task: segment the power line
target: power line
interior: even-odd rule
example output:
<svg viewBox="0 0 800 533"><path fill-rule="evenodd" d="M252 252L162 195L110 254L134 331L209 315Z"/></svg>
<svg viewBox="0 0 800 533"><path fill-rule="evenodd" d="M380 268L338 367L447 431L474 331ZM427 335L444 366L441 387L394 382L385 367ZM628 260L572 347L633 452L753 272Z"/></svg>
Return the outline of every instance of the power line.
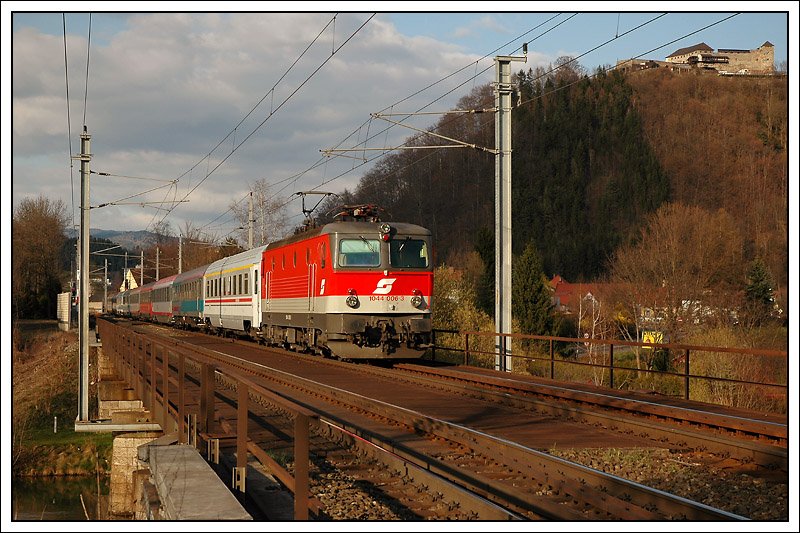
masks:
<svg viewBox="0 0 800 533"><path fill-rule="evenodd" d="M91 31L92 15L93 14L89 13L89 25L88 30L87 51L86 70L85 87L84 106L83 121L84 131L86 131L86 113L88 93L89 66L90 53Z"/></svg>
<svg viewBox="0 0 800 533"><path fill-rule="evenodd" d="M102 172L90 170L90 174L95 174L100 176L121 178L128 179L146 180L153 181L169 183L174 183L178 180L168 180L156 178L131 176L121 175L106 172Z"/></svg>
<svg viewBox="0 0 800 533"><path fill-rule="evenodd" d="M532 32L564 14L560 13L553 16L486 54L474 63L476 67L476 72L464 81L422 107L418 111L425 109L478 77L493 67L493 64L477 73L477 64L481 61L490 57L503 48L523 38ZM385 107L381 112L394 107L463 71L470 67L474 64L471 62L465 66L389 106ZM370 159L366 159L360 164L355 166L328 180L325 180L311 190L316 189L344 176L367 164L379 158L386 154L380 154ZM320 166L330 158L323 156L309 168L295 175L293 182L295 182L306 173ZM533 38L530 42L535 41L575 17L577 12ZM371 122L372 117L359 126L346 137L334 146L340 146L362 128ZM395 125L390 125L371 136L367 135L363 142L364 143L388 132ZM274 193L273 198L288 187L288 184ZM289 203L288 202L281 204L281 208ZM512 53L520 49L518 46ZM406 142L400 146L405 146Z"/></svg>
<svg viewBox="0 0 800 533"><path fill-rule="evenodd" d="M201 185L232 155L244 144L290 99L346 44L376 15L374 13L337 48L333 50L330 56L325 59L312 73L279 104L277 108L271 109L269 115L261 122L237 145L212 169L207 171L206 176L197 183L184 197L185 200ZM274 94L274 90L278 83L280 83L290 71L322 34L335 18L327 24L280 78L273 87L251 110L226 137L222 139L206 157L210 160L210 157L214 150L224 142L264 100L270 94ZM183 174L179 179L195 168L202 160L202 158L190 169ZM161 223L174 210L174 205L161 220Z"/></svg>
<svg viewBox="0 0 800 533"><path fill-rule="evenodd" d="M712 27L728 20L740 14L735 12L734 14L679 37L635 56L631 59L637 59L643 56L663 48L688 37ZM582 81L578 80L569 84L553 89L548 92L525 101L519 102L515 108L530 102L571 86ZM532 81L536 81L562 67L569 63L569 61L543 74ZM617 66L599 72L601 73L616 70ZM642 24L633 29L637 29L657 19L652 20ZM597 76L597 73L586 77L590 79ZM603 44L605 45L614 40L612 39ZM630 30L621 35L624 35L634 30ZM655 18L658 18L669 13L667 13ZM599 46L591 50L596 50ZM582 57L584 54L577 57Z"/></svg>
<svg viewBox="0 0 800 533"><path fill-rule="evenodd" d="M70 173L71 196L72 210L72 226L75 227L75 212L74 191L73 164L71 138L71 124L69 98L68 67L66 30L65 15L62 12L63 37L64 43L65 77L66 93L66 101L68 125L68 132L67 130L69 149Z"/></svg>
<svg viewBox="0 0 800 533"><path fill-rule="evenodd" d="M551 69L535 79L534 81L554 72L559 69L597 49L608 44L616 39L632 32L668 14L664 13L628 31L593 48L588 51L581 54L569 62L566 62ZM645 52L643 52L633 58L637 58L651 53L692 35L698 33L723 22L739 14L737 13L684 35ZM335 180L340 178L358 168L374 161L386 154L379 154L372 158L364 161L364 162L326 181L324 181L311 190L326 185ZM428 153L424 156L412 162L400 169L395 170L385 175L384 179L396 174L426 159L435 155L439 152L437 151ZM518 103L516 107L526 104L536 99L540 99L546 96L580 82L580 79L575 82L553 89L534 98ZM459 115L438 125L436 129L440 128L462 117ZM487 121L479 125L479 129L485 127L492 121ZM288 205L289 200L280 206ZM407 145L410 140L400 146ZM592 78L598 74L587 77ZM459 87L465 85L461 84ZM613 68L608 70L614 70ZM382 133L381 131L378 135Z"/></svg>

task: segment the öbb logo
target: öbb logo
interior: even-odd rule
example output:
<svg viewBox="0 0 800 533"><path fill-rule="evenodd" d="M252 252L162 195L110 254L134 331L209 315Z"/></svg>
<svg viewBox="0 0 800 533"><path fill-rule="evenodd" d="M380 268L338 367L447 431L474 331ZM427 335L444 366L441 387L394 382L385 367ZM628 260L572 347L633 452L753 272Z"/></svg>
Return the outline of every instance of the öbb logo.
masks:
<svg viewBox="0 0 800 533"><path fill-rule="evenodd" d="M373 294L378 295L385 295L390 293L392 288L393 283L396 281L396 278L384 278L378 281L376 288L373 292Z"/></svg>

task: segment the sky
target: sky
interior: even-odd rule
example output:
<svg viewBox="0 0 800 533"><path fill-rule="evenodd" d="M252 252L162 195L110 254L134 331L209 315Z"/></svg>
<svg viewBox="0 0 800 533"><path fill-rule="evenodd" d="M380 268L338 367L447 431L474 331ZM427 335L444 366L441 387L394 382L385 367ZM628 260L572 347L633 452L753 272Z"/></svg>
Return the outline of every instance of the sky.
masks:
<svg viewBox="0 0 800 533"><path fill-rule="evenodd" d="M788 60L790 43L796 49L796 28L790 38L788 9L798 15L794 3L762 3L764 12L686 12L691 3L636 3L648 12L585 12L598 3L535 3L542 12L511 12L534 4L508 2L509 12L445 12L452 4L401 2L298 3L312 10L322 7L342 11L274 12L252 11L270 4L242 2L147 3L65 2L57 4L60 11L33 12L54 7L42 2L3 2L4 49L3 53L3 138L4 186L11 175L11 210L23 198L41 195L65 202L71 223L80 221L80 164L68 156L80 153L80 134L84 123L91 138L90 170L112 175L90 175L91 228L119 230L149 229L163 219L176 233L188 223L220 238L238 225L228 207L244 200L254 181L265 179L276 198L284 199L292 226L302 221L298 191L314 190L336 192L355 189L361 176L382 156L381 148L400 146L414 131L370 116L378 112L441 112L450 109L475 87L492 82L494 55L521 55L522 42L529 42L526 61L512 63L514 71L552 64L560 56L574 56L588 72L631 56L662 60L677 49L702 42L714 48L755 49L768 40L775 46L775 64ZM424 130L440 117L428 114L409 118L405 123ZM456 5L469 10L487 4L467 2ZM741 9L754 4L731 2L724 6ZM363 8L385 8L376 14ZM650 11L657 7L681 12ZM186 7L204 12L183 13Z"/></svg>

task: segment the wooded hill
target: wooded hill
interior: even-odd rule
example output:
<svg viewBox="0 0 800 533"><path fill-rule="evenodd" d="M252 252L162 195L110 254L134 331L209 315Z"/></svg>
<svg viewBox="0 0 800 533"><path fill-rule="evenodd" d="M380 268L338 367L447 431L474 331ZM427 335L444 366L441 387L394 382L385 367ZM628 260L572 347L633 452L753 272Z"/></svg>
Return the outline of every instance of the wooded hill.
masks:
<svg viewBox="0 0 800 533"><path fill-rule="evenodd" d="M788 271L788 157L787 152L788 82L786 77L722 77L702 71L672 72L662 68L624 74L614 71L586 76L580 67L565 67L550 73L541 68L516 75L520 105L514 108L512 119L513 177L513 249L517 255L532 241L541 255L546 275L558 274L571 281L592 281L607 273L616 248L638 238L648 216L667 201L713 211L724 210L735 219L744 242L741 259L746 264L761 256L780 287L786 287ZM417 223L433 230L437 263L458 266L494 226L495 156L475 149L403 150L385 157L362 178L355 191L344 191L344 202L375 203L386 208L388 219ZM494 115L488 114L448 114L430 129L440 134L484 147L494 148ZM485 109L495 105L490 85L477 87L459 102L457 109ZM446 144L426 134L408 140L408 145Z"/></svg>

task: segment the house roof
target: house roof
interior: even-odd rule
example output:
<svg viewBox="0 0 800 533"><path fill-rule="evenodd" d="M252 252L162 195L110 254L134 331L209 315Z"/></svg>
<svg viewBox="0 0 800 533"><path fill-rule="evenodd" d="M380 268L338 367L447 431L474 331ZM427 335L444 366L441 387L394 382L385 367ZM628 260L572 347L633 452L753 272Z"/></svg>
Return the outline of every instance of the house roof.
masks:
<svg viewBox="0 0 800 533"><path fill-rule="evenodd" d="M680 49L667 56L667 58L677 56L684 55L696 51L709 51L713 52L713 48L703 42L698 44L683 48Z"/></svg>
<svg viewBox="0 0 800 533"><path fill-rule="evenodd" d="M569 308L573 305L577 305L578 301L580 297L590 293L596 293L600 284L590 283L570 283L565 280L559 275L554 275L550 282L553 292L553 298L562 306Z"/></svg>

